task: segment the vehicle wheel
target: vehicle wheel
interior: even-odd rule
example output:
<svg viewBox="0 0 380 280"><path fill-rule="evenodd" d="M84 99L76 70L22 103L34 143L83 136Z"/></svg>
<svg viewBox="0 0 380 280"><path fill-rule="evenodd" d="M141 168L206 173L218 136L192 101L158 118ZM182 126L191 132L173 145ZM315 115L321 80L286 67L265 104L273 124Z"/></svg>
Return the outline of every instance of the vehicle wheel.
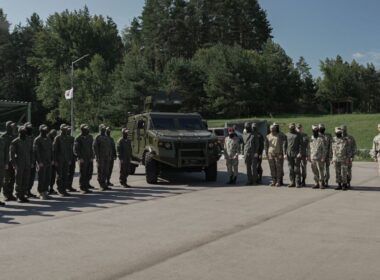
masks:
<svg viewBox="0 0 380 280"><path fill-rule="evenodd" d="M157 183L158 175L158 171L157 162L154 160L153 155L154 154L148 153L145 156L145 164L146 176L146 180L148 184L155 184Z"/></svg>
<svg viewBox="0 0 380 280"><path fill-rule="evenodd" d="M129 166L129 175L134 175L137 167L137 165L131 164Z"/></svg>
<svg viewBox="0 0 380 280"><path fill-rule="evenodd" d="M213 182L215 182L217 178L217 162L215 162L211 164L205 169L205 175L206 181Z"/></svg>

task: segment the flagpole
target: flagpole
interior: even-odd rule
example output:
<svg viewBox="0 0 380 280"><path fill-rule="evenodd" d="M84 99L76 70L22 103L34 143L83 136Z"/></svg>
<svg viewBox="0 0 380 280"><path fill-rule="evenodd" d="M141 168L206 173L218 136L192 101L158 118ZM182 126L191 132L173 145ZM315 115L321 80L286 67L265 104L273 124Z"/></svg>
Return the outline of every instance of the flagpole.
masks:
<svg viewBox="0 0 380 280"><path fill-rule="evenodd" d="M79 58L71 63L71 88L72 92L71 101L71 135L74 136L75 130L74 110L74 64L89 56L89 54L87 54Z"/></svg>

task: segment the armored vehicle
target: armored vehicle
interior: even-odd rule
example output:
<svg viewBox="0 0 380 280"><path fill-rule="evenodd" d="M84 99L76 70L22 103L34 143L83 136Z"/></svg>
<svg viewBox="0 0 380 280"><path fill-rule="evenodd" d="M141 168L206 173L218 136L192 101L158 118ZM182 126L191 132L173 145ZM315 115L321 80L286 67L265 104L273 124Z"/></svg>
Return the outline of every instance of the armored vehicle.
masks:
<svg viewBox="0 0 380 280"><path fill-rule="evenodd" d="M220 150L217 137L208 131L200 115L196 113L174 113L152 112L147 112L129 117L128 122L129 135L132 145L132 165L130 173L133 173L136 167L140 164L145 166L147 184L155 184L161 171L168 169L181 171L200 172L204 170L206 181L215 181L217 178L217 162L220 157Z"/></svg>

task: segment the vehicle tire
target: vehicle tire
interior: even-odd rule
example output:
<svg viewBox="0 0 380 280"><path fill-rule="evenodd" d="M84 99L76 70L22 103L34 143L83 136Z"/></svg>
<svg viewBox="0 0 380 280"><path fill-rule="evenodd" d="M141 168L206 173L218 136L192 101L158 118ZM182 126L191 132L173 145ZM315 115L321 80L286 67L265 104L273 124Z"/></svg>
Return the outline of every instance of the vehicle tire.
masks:
<svg viewBox="0 0 380 280"><path fill-rule="evenodd" d="M158 175L158 168L157 163L154 159L153 156L154 155L150 153L146 153L145 158L145 164L146 176L146 180L148 184L155 184L157 183Z"/></svg>
<svg viewBox="0 0 380 280"><path fill-rule="evenodd" d="M130 164L129 167L129 175L134 175L137 167L138 166L134 164Z"/></svg>
<svg viewBox="0 0 380 280"><path fill-rule="evenodd" d="M215 162L211 164L206 168L205 169L205 175L206 181L211 182L215 182L217 179L217 162Z"/></svg>

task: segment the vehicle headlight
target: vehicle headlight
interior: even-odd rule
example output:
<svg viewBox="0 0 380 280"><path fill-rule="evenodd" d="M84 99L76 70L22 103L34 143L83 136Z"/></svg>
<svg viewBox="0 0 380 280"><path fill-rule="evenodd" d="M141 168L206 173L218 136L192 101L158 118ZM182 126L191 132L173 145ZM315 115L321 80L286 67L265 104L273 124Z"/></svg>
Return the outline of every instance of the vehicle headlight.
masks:
<svg viewBox="0 0 380 280"><path fill-rule="evenodd" d="M165 143L164 147L169 150L169 149L173 148L172 147L171 143L167 142L168 143Z"/></svg>
<svg viewBox="0 0 380 280"><path fill-rule="evenodd" d="M160 148L164 148L168 150L172 149L172 144L170 142L166 142L160 141L158 144L158 145Z"/></svg>
<svg viewBox="0 0 380 280"><path fill-rule="evenodd" d="M214 143L213 142L209 142L208 146L210 149L214 147Z"/></svg>

